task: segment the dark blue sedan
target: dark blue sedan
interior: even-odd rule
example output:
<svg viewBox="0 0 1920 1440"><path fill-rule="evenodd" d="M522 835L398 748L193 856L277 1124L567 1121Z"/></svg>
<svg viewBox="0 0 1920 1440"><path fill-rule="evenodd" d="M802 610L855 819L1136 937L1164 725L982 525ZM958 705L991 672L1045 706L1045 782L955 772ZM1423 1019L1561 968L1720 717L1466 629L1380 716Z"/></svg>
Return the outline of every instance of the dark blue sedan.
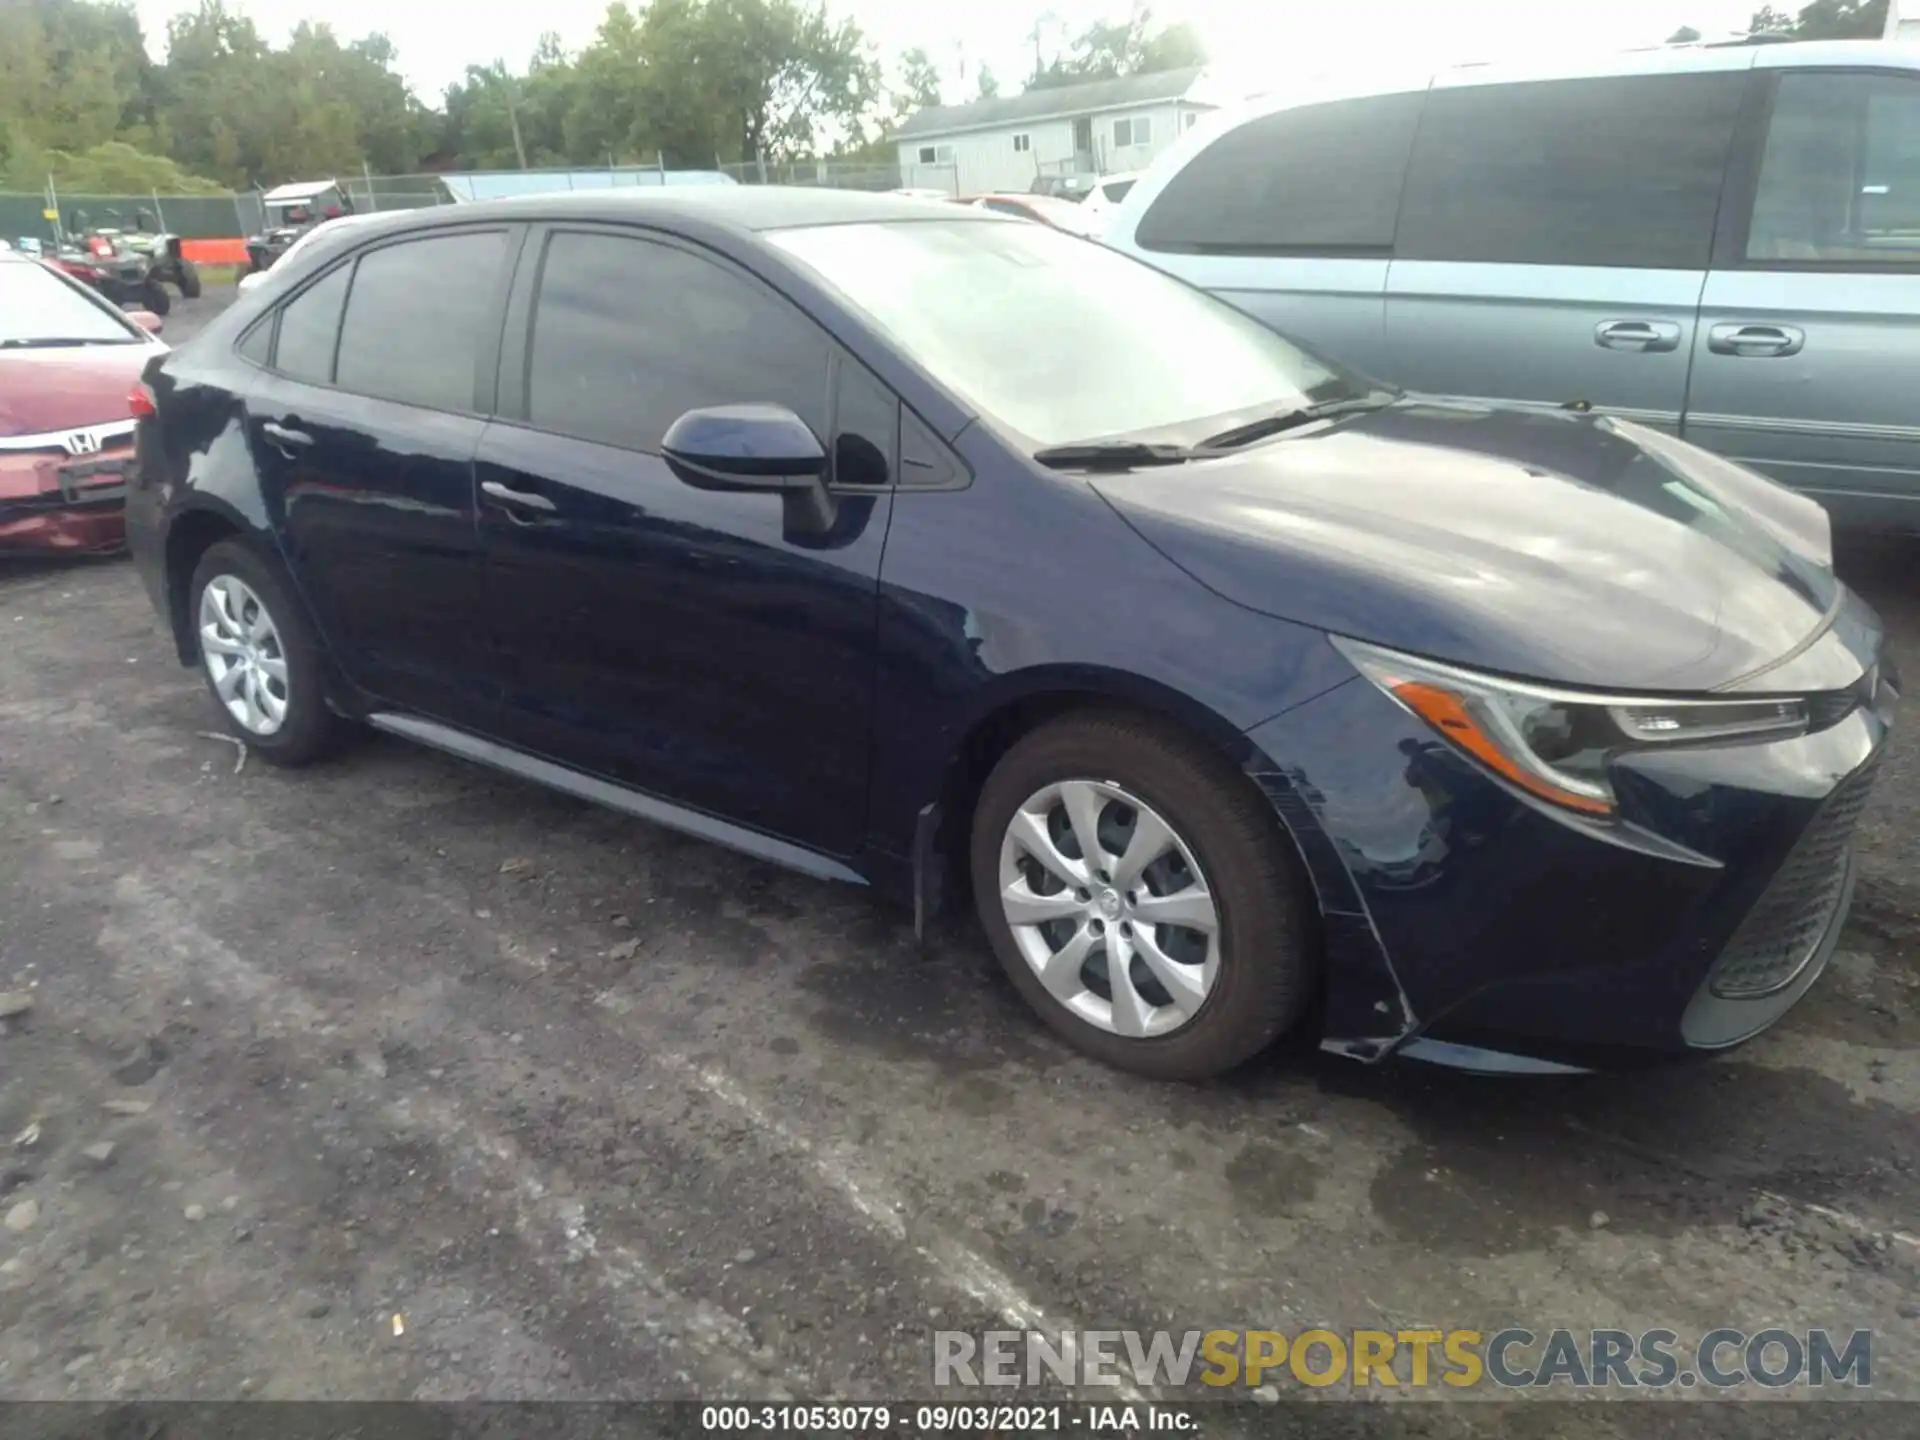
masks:
<svg viewBox="0 0 1920 1440"><path fill-rule="evenodd" d="M129 538L183 664L200 667L225 724L268 761L311 762L358 721L914 907L917 924L968 895L1013 984L1070 1042L1120 1067L1164 1078L1214 1075L1305 1024L1332 1050L1369 1061L1397 1054L1488 1070L1553 1071L1723 1048L1776 1022L1820 975L1849 906L1849 844L1895 704L1879 620L1835 578L1820 508L1666 434L1591 414L1505 411L1405 397L1304 351L1227 305L1126 257L1026 222L903 198L746 188L686 194L556 196L394 215L305 249L285 277L146 370Z"/></svg>

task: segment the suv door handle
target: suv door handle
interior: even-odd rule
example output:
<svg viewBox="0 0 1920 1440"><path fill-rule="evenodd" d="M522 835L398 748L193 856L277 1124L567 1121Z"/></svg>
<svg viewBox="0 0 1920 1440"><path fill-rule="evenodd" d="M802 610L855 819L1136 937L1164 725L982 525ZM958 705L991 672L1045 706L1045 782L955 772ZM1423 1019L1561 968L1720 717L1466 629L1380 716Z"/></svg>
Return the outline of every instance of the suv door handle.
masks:
<svg viewBox="0 0 1920 1440"><path fill-rule="evenodd" d="M311 447L314 443L313 436L301 430L288 428L272 421L263 423L262 432L271 444L287 459L293 459L293 449Z"/></svg>
<svg viewBox="0 0 1920 1440"><path fill-rule="evenodd" d="M550 513L556 511L557 507L551 499L538 493L517 490L500 481L484 481L480 487L484 493L508 505Z"/></svg>
<svg viewBox="0 0 1920 1440"><path fill-rule="evenodd" d="M1595 331L1595 343L1604 348L1631 352L1652 353L1677 351L1680 340L1680 327L1676 322L1617 320L1599 323Z"/></svg>
<svg viewBox="0 0 1920 1440"><path fill-rule="evenodd" d="M1709 331L1709 349L1714 353L1739 357L1760 358L1789 356L1800 352L1804 345L1804 332L1797 327L1727 323L1713 325Z"/></svg>

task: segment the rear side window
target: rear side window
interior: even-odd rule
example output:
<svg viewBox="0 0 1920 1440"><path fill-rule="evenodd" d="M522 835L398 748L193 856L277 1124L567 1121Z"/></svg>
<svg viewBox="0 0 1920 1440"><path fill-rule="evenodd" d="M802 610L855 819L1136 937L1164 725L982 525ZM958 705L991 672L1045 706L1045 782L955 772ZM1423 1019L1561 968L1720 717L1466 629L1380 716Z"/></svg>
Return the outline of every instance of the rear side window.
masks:
<svg viewBox="0 0 1920 1440"><path fill-rule="evenodd" d="M352 265L342 265L327 273L281 309L273 368L295 379L320 384L331 384L335 348Z"/></svg>
<svg viewBox="0 0 1920 1440"><path fill-rule="evenodd" d="M340 340L335 384L357 393L437 410L472 412L475 404L476 374L482 329L496 302L501 266L508 250L505 231L435 236L386 246L362 254L355 271Z"/></svg>
<svg viewBox="0 0 1920 1440"><path fill-rule="evenodd" d="M1920 266L1920 78L1857 72L1808 72L1783 74L1775 97L1749 230L1746 259L1763 268L1770 262Z"/></svg>
<svg viewBox="0 0 1920 1440"><path fill-rule="evenodd" d="M1393 244L1396 210L1424 94L1410 93L1331 102L1280 111L1250 121L1227 132L1177 173L1143 216L1136 233L1137 242L1147 250L1211 254L1244 254L1385 251Z"/></svg>
<svg viewBox="0 0 1920 1440"><path fill-rule="evenodd" d="M539 429L655 453L668 427L688 409L738 403L776 403L792 410L820 436L828 434L829 346L823 332L788 302L732 270L678 248L622 236L562 232L551 237L544 260L534 319L527 394L528 420Z"/></svg>
<svg viewBox="0 0 1920 1440"><path fill-rule="evenodd" d="M1443 261L1700 270L1707 265L1724 173L1748 76L1729 73L1604 78L1436 89L1429 98L1408 175L1395 250L1397 258Z"/></svg>

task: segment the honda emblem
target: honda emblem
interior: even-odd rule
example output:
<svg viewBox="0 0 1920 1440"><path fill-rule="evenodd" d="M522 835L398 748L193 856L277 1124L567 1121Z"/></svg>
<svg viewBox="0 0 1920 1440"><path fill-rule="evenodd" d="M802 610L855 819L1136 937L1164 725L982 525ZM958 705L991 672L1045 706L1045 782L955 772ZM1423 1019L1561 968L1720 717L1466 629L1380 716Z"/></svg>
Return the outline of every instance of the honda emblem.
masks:
<svg viewBox="0 0 1920 1440"><path fill-rule="evenodd" d="M62 440L63 447L70 455L79 456L97 453L103 448L100 438L96 432L87 430L68 433Z"/></svg>

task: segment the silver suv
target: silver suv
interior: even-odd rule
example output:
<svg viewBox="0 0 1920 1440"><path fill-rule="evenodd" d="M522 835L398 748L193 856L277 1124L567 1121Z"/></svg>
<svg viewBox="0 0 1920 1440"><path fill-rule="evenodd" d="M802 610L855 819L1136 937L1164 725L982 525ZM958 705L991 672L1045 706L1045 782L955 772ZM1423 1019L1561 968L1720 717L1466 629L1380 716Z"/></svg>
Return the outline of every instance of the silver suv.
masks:
<svg viewBox="0 0 1920 1440"><path fill-rule="evenodd" d="M1416 391L1550 407L1579 402L1674 431L1822 500L1840 522L1908 528L1920 523L1920 46L1870 42L1668 47L1553 68L1466 67L1407 83L1276 99L1208 118L1169 149L1108 220L1102 239L1210 290L1333 356Z"/></svg>

